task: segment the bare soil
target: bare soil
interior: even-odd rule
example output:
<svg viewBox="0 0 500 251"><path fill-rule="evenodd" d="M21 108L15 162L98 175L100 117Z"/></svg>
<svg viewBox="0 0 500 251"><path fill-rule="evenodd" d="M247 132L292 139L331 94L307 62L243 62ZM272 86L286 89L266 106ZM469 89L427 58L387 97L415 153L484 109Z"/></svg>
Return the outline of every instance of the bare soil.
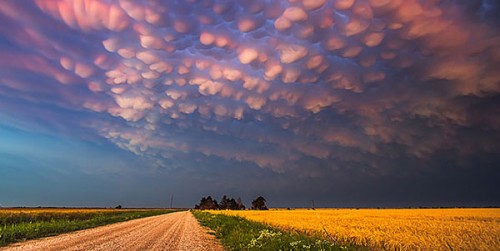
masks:
<svg viewBox="0 0 500 251"><path fill-rule="evenodd" d="M104 226L46 238L13 244L0 249L1 251L12 250L38 250L42 251L61 250L184 250L194 251L199 250L216 251L223 250L222 246L218 242L213 235L208 234L209 230L200 226L198 222L190 212L185 211L138 219Z"/></svg>

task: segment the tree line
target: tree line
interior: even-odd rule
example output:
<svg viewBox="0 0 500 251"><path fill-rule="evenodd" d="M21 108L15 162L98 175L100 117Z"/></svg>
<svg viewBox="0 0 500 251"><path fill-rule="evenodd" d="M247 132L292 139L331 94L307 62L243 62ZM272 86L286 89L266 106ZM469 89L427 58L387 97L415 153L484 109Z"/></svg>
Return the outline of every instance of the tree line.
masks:
<svg viewBox="0 0 500 251"><path fill-rule="evenodd" d="M224 195L220 201L220 203L218 202L210 196L204 197L200 200L200 203L195 205L194 209L207 210L245 210L246 208L239 196L236 200L225 195ZM251 210L268 210L266 204L266 200L261 195L252 201L252 205Z"/></svg>

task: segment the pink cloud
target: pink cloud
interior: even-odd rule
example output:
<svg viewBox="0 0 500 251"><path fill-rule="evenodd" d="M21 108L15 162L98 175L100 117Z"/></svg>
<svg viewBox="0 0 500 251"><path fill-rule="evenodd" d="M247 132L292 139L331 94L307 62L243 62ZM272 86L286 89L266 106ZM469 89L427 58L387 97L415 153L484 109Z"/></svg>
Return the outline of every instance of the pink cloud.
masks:
<svg viewBox="0 0 500 251"><path fill-rule="evenodd" d="M121 31L127 28L129 24L129 20L125 13L119 6L112 4L108 4L100 1L92 0L88 0L68 1L64 0L54 1L41 1L37 0L36 3L38 7L47 12L60 19L69 26L73 28L79 28L85 31L90 31L94 29L100 29L105 28L114 31Z"/></svg>
<svg viewBox="0 0 500 251"><path fill-rule="evenodd" d="M459 129L473 124L489 128L498 125L494 119L476 116L473 104L457 105L457 100L470 99L482 100L498 94L500 75L495 67L500 62L499 35L495 27L474 19L465 7L455 2L439 3L434 1L368 0L226 1L193 2L189 5L142 1L73 1L59 0L55 1L35 1L39 14L31 16L25 10L10 2L0 6L0 12L13 28L7 26L0 28L1 35L23 50L0 48L4 60L0 64L8 70L30 73L53 81L57 95L66 95L61 103L68 102L80 109L113 121L120 117L115 129L97 132L119 146L139 154L158 154L172 150L189 151L240 161L248 161L279 172L286 171L286 162L295 159L289 156L312 156L319 159L339 158L334 149L343 148L358 151L360 155L385 155L382 150L394 145L401 146L401 152L388 154L403 154L424 158L444 149L453 149ZM51 92L2 72L0 87L13 91L26 98L36 99L28 92L45 93ZM188 135L210 130L209 141L196 142ZM61 25L53 30L37 24L40 18ZM272 137L268 134L284 131L287 136ZM246 144L256 144L255 148L233 149ZM181 131L178 137L165 132L173 129ZM250 127L252 123L260 124L262 130ZM224 134L224 130L233 125L237 128ZM320 123L326 129L318 130L314 123ZM239 133L245 130L251 130L244 136ZM216 131L199 128L213 128L215 123Z"/></svg>

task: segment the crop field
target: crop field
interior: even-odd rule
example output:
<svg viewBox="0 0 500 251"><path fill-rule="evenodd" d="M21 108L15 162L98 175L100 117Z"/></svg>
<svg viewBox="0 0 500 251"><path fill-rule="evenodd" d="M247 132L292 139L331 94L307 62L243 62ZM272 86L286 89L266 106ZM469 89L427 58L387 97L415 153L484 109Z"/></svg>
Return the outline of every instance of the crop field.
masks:
<svg viewBox="0 0 500 251"><path fill-rule="evenodd" d="M259 211L210 211L211 213L235 216L240 216L252 221L261 222L284 230L297 231L311 235L323 235L326 239L336 243L352 244L369 247L373 249L408 250L497 250L500 245L500 209L362 209L358 210L354 209L281 210Z"/></svg>
<svg viewBox="0 0 500 251"><path fill-rule="evenodd" d="M206 211L200 211L194 210L193 214L202 225L211 229L213 233L221 242L227 251L239 251L243 250L248 251L272 251L276 250L291 251L311 250L332 251L344 251L349 250L360 251L369 250L365 247L361 247L353 245L344 245L325 240L319 236L309 236L296 231L285 231L265 224L244 219L245 218L234 216L229 216L221 214L212 214Z"/></svg>
<svg viewBox="0 0 500 251"><path fill-rule="evenodd" d="M9 209L0 209L0 246L6 245L10 243L68 232L88 228L99 226L122 221L168 213L176 211L177 210L145 209L68 209L46 208L11 208Z"/></svg>

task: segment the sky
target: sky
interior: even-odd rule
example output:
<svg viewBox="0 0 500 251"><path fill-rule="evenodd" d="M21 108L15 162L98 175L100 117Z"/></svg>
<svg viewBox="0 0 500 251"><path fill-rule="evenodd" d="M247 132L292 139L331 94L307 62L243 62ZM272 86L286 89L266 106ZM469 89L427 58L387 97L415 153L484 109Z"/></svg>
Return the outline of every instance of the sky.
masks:
<svg viewBox="0 0 500 251"><path fill-rule="evenodd" d="M120 204L126 207L169 207L171 196L175 207L193 207L203 195L241 197L247 206L259 195L265 196L270 207L310 207L313 202L320 207L500 206L500 17L500 2L493 0L176 0L169 1L94 0L1 0L0 5L0 206L61 206L112 207Z"/></svg>

